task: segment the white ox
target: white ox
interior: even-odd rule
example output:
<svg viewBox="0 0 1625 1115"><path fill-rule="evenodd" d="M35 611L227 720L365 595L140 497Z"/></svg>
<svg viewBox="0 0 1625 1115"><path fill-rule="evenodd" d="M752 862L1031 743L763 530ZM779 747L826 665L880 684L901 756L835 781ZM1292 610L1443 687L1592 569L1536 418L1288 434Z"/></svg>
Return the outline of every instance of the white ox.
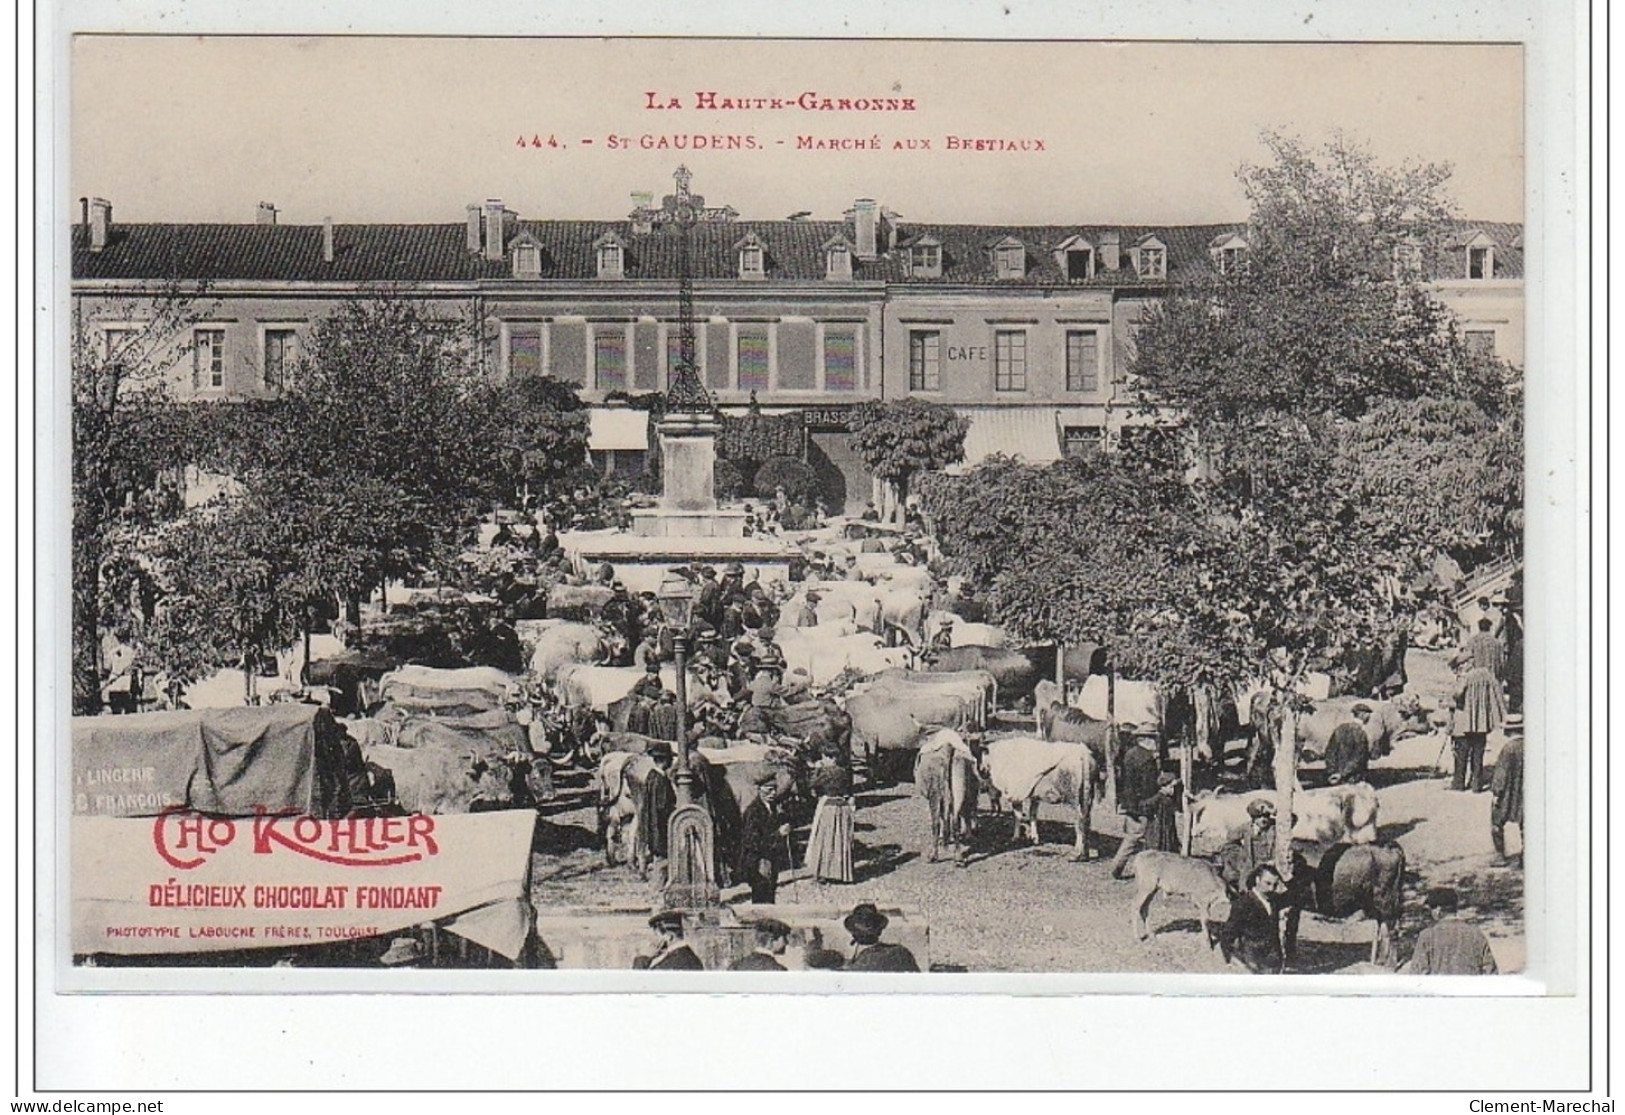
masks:
<svg viewBox="0 0 1625 1115"><path fill-rule="evenodd" d="M529 660L529 672L544 683L553 683L560 669L571 664L601 662L607 653L603 637L597 627L589 624L562 622L538 633Z"/></svg>
<svg viewBox="0 0 1625 1115"><path fill-rule="evenodd" d="M859 581L822 581L808 583L789 600L781 610L781 618L787 625L797 625L809 591L816 591L822 599L815 609L821 625L830 620L852 619L861 630L879 633L881 629L881 595L874 585Z"/></svg>
<svg viewBox="0 0 1625 1115"><path fill-rule="evenodd" d="M1368 844L1378 841L1379 801L1375 790L1365 782L1297 792L1293 795L1293 808L1296 818L1292 834L1294 839L1326 846L1335 843ZM1262 790L1238 795L1199 795L1192 807L1192 854L1211 854L1248 828L1247 806L1254 800L1276 801L1275 791Z"/></svg>
<svg viewBox="0 0 1625 1115"><path fill-rule="evenodd" d="M814 686L828 684L844 671L850 669L866 676L888 669L908 665L913 653L907 648L885 648L877 635L864 633L820 638L817 629L805 629L801 636L784 640L780 645L787 665L791 670L804 670Z"/></svg>
<svg viewBox="0 0 1625 1115"><path fill-rule="evenodd" d="M1112 720L1121 725L1153 724L1160 728L1164 724L1166 709L1166 698L1153 683L1117 678L1113 686L1115 692L1110 695L1115 716L1108 715L1108 678L1104 675L1091 675L1071 699L1071 705L1095 720Z"/></svg>
<svg viewBox="0 0 1625 1115"><path fill-rule="evenodd" d="M1007 636L1002 628L994 624L969 622L954 613L940 610L931 613L926 622L926 639L933 639L945 622L950 626L951 646L955 648L970 646L1001 648L1007 646Z"/></svg>
<svg viewBox="0 0 1625 1115"><path fill-rule="evenodd" d="M1014 736L988 744L984 760L984 777L997 808L999 798L1010 801L1015 819L1012 839L1018 838L1025 823L1034 844L1039 844L1038 807L1040 802L1073 806L1075 835L1074 856L1081 861L1089 857L1090 819L1094 802L1095 760L1087 747Z"/></svg>
<svg viewBox="0 0 1625 1115"><path fill-rule="evenodd" d="M555 683L555 691L562 704L573 707L587 707L598 713L606 713L610 705L628 696L637 682L645 675L645 671L632 667L612 667L578 664L572 664L559 669ZM729 703L725 694L707 687L692 670L687 675L687 700L691 709L707 701L723 704ZM674 667L666 665L659 671L664 688L675 692L676 676Z"/></svg>

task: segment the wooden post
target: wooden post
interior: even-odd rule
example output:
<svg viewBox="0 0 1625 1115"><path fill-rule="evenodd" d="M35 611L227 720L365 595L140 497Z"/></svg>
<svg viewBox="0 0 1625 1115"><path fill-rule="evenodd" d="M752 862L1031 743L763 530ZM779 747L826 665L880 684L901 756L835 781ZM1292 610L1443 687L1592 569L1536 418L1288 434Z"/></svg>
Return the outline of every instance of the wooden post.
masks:
<svg viewBox="0 0 1625 1115"><path fill-rule="evenodd" d="M1188 724L1181 734L1180 772L1181 786L1181 811L1184 817L1182 841L1182 854L1189 856L1192 852L1192 815L1190 807L1192 789L1193 767L1193 728Z"/></svg>
<svg viewBox="0 0 1625 1115"><path fill-rule="evenodd" d="M1117 781L1117 770L1121 747L1119 728L1115 714L1115 666L1108 661L1107 675L1107 720L1109 726L1107 736L1107 791L1116 808L1120 809Z"/></svg>

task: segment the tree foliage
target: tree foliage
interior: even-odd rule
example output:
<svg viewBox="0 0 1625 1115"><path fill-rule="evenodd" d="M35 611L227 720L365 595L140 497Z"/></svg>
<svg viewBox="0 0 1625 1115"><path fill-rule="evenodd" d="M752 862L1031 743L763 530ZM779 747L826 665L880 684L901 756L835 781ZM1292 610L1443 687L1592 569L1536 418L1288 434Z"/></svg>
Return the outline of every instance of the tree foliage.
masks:
<svg viewBox="0 0 1625 1115"><path fill-rule="evenodd" d="M851 447L873 473L896 487L900 505L907 496L911 479L919 473L941 469L964 460L964 443L971 421L949 406L915 398L867 402L855 410L852 422Z"/></svg>
<svg viewBox="0 0 1625 1115"><path fill-rule="evenodd" d="M1184 429L1140 430L1113 454L1038 468L996 458L960 478L933 483L926 498L953 564L989 589L995 615L1023 638L1106 643L1121 671L1170 684L1291 677L1379 643L1409 619L1401 586L1435 546L1515 550L1521 521L1521 430L1508 368L1468 352L1448 313L1403 264L1414 245L1425 260L1448 212L1442 167L1381 168L1364 150L1339 137L1317 154L1292 139L1268 135L1273 165L1241 171L1253 212L1245 264L1181 286L1143 322L1131 371L1142 402L1163 421L1177 413Z"/></svg>
<svg viewBox="0 0 1625 1115"><path fill-rule="evenodd" d="M764 499L772 499L781 486L791 502L809 506L820 496L820 483L816 471L809 465L797 458L780 456L765 460L756 471L754 485L756 495Z"/></svg>
<svg viewBox="0 0 1625 1115"><path fill-rule="evenodd" d="M72 519L73 707L76 714L98 711L102 681L99 650L103 633L131 639L146 621L152 596L150 576L138 550L142 534L179 513L181 498L175 475L188 460L193 426L186 411L171 399L168 380L190 360L194 345L193 327L211 311L206 285L168 282L149 296L112 298L89 306L76 300L71 320Z"/></svg>

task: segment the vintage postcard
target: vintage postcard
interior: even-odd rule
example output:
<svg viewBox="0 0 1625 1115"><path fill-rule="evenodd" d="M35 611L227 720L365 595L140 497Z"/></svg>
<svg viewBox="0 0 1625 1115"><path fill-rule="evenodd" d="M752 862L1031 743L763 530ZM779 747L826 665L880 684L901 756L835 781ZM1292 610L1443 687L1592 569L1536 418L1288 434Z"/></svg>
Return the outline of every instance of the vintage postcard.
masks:
<svg viewBox="0 0 1625 1115"><path fill-rule="evenodd" d="M1563 970L1529 917L1547 809L1544 692L1526 661L1524 399L1573 370L1529 359L1524 50L1516 44L861 41L80 35L72 40L66 337L72 416L72 712L58 750L64 987L260 988L252 969L308 970L280 988L403 987L455 968L494 990L584 986L572 973L620 973L617 988L900 988L905 974L1092 976L1119 988L1199 989L1203 977L1393 988L1510 991Z"/></svg>

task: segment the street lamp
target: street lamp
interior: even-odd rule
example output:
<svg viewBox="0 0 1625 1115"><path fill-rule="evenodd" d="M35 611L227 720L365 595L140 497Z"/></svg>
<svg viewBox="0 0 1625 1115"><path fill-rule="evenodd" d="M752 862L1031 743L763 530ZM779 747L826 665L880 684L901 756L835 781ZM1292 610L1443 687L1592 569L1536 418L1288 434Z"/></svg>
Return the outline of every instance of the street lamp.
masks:
<svg viewBox="0 0 1625 1115"><path fill-rule="evenodd" d="M677 734L673 778L678 802L668 825L668 872L662 900L668 908L697 909L716 907L719 895L715 879L714 841L715 833L710 814L698 802L694 775L689 762L686 674L689 632L695 599L693 589L687 578L674 569L667 573L656 595L667 631L671 632L676 676Z"/></svg>

